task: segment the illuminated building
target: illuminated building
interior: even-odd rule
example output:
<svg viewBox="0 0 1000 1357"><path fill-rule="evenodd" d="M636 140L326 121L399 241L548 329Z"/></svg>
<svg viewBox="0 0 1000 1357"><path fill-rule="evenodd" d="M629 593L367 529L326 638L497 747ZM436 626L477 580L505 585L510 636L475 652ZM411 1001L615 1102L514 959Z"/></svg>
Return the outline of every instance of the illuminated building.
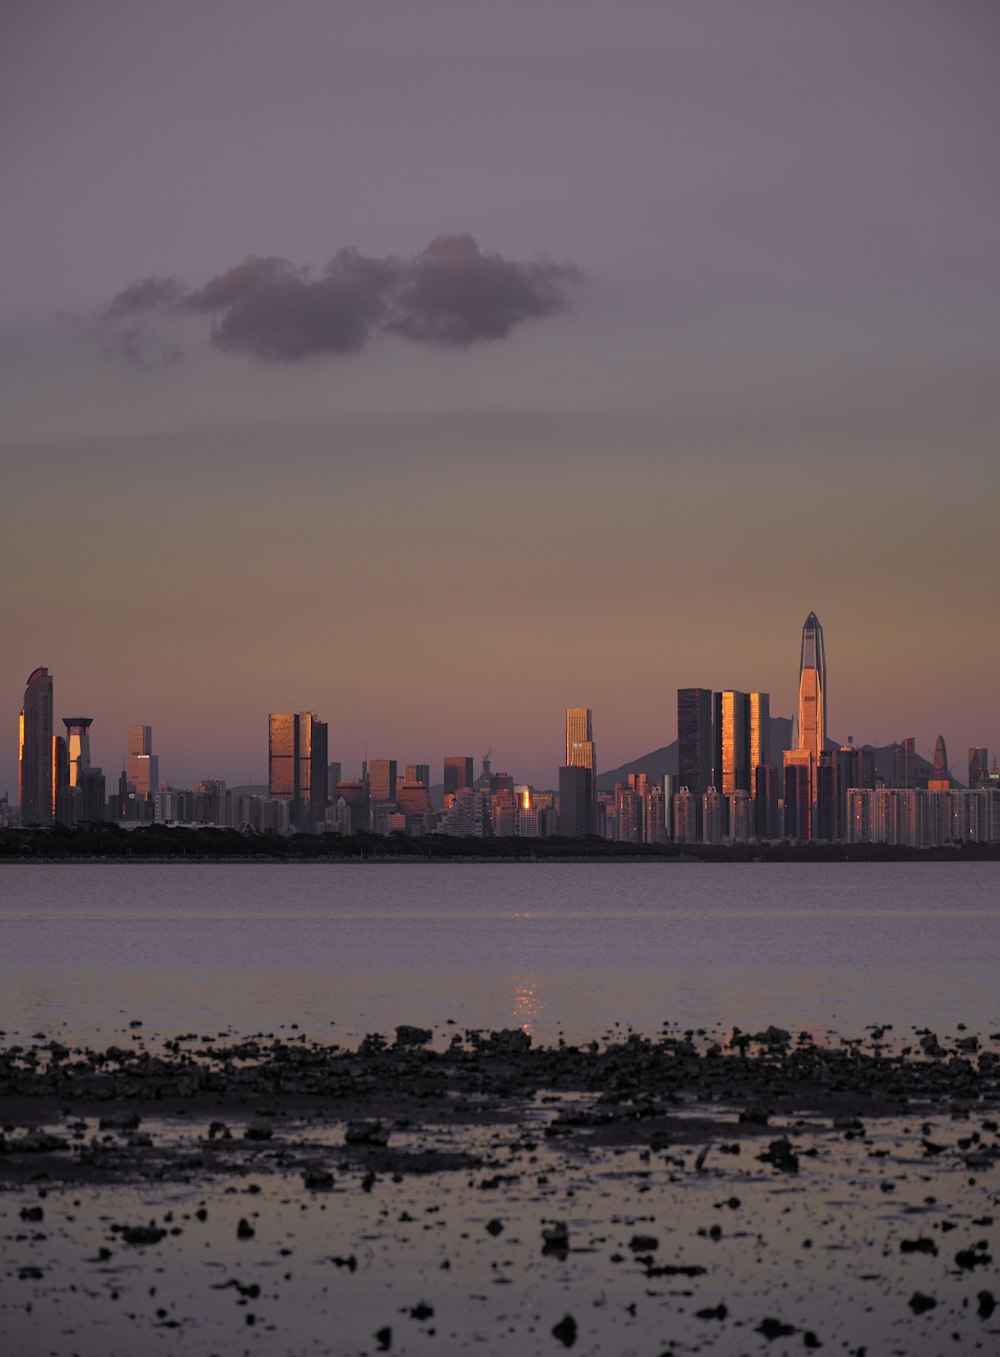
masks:
<svg viewBox="0 0 1000 1357"><path fill-rule="evenodd" d="M147 800L155 795L159 788L158 757L152 751L152 727L147 725L129 725L128 730L128 738L126 771L128 784L138 800Z"/></svg>
<svg viewBox="0 0 1000 1357"><path fill-rule="evenodd" d="M714 694L714 785L725 798L737 790L751 790L751 747L750 694L733 690L725 690Z"/></svg>
<svg viewBox="0 0 1000 1357"><path fill-rule="evenodd" d="M933 770L927 784L928 790L940 792L951 790L952 780L948 765L948 760L946 746L943 735L939 735L936 740Z"/></svg>
<svg viewBox="0 0 1000 1357"><path fill-rule="evenodd" d="M815 614L811 611L803 627L801 652L797 721L798 733L797 749L808 751L816 760L825 747L827 724L827 683L824 640L821 626Z"/></svg>
<svg viewBox="0 0 1000 1357"><path fill-rule="evenodd" d="M54 813L53 681L46 668L40 666L32 672L27 681L20 718L19 739L19 790L20 818L23 825L52 824Z"/></svg>
<svg viewBox="0 0 1000 1357"><path fill-rule="evenodd" d="M770 728L769 693L752 692L748 694L749 702L750 747L749 754L750 780L749 788L752 796L754 795L754 771L758 766L770 764Z"/></svg>
<svg viewBox="0 0 1000 1357"><path fill-rule="evenodd" d="M426 764L411 764L404 765L404 781L411 784L416 783L423 783L426 787L430 787L430 765Z"/></svg>
<svg viewBox="0 0 1000 1357"><path fill-rule="evenodd" d="M396 801L397 765L396 760L382 759L374 759L368 765L367 773L371 800L374 805L392 803Z"/></svg>
<svg viewBox="0 0 1000 1357"><path fill-rule="evenodd" d="M464 789L471 789L474 781L474 759L470 756L445 756L443 768L444 796L453 795Z"/></svg>
<svg viewBox="0 0 1000 1357"><path fill-rule="evenodd" d="M66 737L68 764L68 785L75 788L80 785L81 774L89 770L91 765L90 758L89 729L92 724L92 717L62 718L66 729Z"/></svg>
<svg viewBox="0 0 1000 1357"><path fill-rule="evenodd" d="M596 748L593 735L592 710L587 708L570 708L566 710L565 735L565 765L571 767L584 767L590 769L592 780L596 778Z"/></svg>
<svg viewBox="0 0 1000 1357"><path fill-rule="evenodd" d="M324 822L327 794L328 754L327 725L310 712L269 714L269 798L289 802L289 820L293 827L304 832L317 833Z"/></svg>

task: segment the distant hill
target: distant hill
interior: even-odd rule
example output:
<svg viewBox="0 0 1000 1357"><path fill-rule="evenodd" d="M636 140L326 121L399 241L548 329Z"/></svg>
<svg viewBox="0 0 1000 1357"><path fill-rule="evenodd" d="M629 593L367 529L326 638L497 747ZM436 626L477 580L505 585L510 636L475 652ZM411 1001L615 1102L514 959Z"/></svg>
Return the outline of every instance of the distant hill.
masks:
<svg viewBox="0 0 1000 1357"><path fill-rule="evenodd" d="M598 774L597 785L599 791L613 791L616 783L626 781L630 773L645 774L650 781L659 781L667 774L676 776L678 772L678 745L677 740L652 752L637 757L614 769ZM772 761L780 764L780 752L791 747L793 718L770 717L770 744ZM876 774L891 786L892 776L893 752L898 746L898 742L876 748L868 745L863 748L874 749ZM914 762L916 769L932 770L933 762L915 753ZM827 748L839 748L839 742L827 740Z"/></svg>

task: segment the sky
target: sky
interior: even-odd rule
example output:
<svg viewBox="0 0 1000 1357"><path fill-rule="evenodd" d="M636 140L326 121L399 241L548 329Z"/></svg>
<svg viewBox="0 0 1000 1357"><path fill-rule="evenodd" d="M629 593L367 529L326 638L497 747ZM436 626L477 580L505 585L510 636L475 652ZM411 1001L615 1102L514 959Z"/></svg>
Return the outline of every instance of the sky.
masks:
<svg viewBox="0 0 1000 1357"><path fill-rule="evenodd" d="M28 673L43 664L54 674L56 715L91 715L94 760L116 775L129 723L152 724L162 775L179 787L211 775L236 783L267 778L267 711L312 710L329 722L330 755L354 776L364 755L439 765L444 753L493 754L493 766L540 786L554 785L567 705L592 707L600 766L613 767L675 738L677 686L769 690L774 714L793 712L802 622L814 610L825 628L830 734L883 744L912 735L925 755L942 732L960 779L969 744L1000 752L997 509L1000 486L1000 177L997 170L999 8L990 0L601 0L363 0L171 0L6 0L0 59L0 163L5 201L0 276L0 531L6 567L0 673L0 787L16 798L17 718Z"/></svg>

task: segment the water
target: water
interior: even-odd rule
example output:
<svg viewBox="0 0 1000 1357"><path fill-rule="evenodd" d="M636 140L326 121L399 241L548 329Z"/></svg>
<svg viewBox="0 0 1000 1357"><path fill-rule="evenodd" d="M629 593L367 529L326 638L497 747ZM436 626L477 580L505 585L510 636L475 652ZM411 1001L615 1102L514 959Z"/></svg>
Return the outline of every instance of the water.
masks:
<svg viewBox="0 0 1000 1357"><path fill-rule="evenodd" d="M0 868L0 1026L9 1042L39 1034L93 1044L117 1041L135 1019L146 1042L187 1032L283 1033L353 1044L360 1035L406 1022L432 1027L441 1042L457 1028L523 1026L541 1041L582 1041L631 1028L654 1036L665 1022L696 1028L779 1026L854 1037L869 1023L892 1023L900 1039L915 1025L951 1033L960 1022L985 1035L1000 1026L995 973L1000 951L1000 871L994 864L457 864L6 865Z"/></svg>

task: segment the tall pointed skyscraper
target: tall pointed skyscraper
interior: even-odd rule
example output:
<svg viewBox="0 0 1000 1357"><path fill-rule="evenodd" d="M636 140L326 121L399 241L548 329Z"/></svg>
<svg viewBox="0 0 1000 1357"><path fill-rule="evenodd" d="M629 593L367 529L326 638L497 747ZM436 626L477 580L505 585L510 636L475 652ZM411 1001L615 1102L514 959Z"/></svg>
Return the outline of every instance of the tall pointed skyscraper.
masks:
<svg viewBox="0 0 1000 1357"><path fill-rule="evenodd" d="M798 738L797 749L809 751L817 761L825 747L827 726L826 695L826 669L823 631L815 613L811 612L803 625L797 718Z"/></svg>
<svg viewBox="0 0 1000 1357"><path fill-rule="evenodd" d="M54 776L56 757L53 727L53 682L47 668L39 667L28 677L20 719L19 762L19 800L22 825L51 824L54 816Z"/></svg>

